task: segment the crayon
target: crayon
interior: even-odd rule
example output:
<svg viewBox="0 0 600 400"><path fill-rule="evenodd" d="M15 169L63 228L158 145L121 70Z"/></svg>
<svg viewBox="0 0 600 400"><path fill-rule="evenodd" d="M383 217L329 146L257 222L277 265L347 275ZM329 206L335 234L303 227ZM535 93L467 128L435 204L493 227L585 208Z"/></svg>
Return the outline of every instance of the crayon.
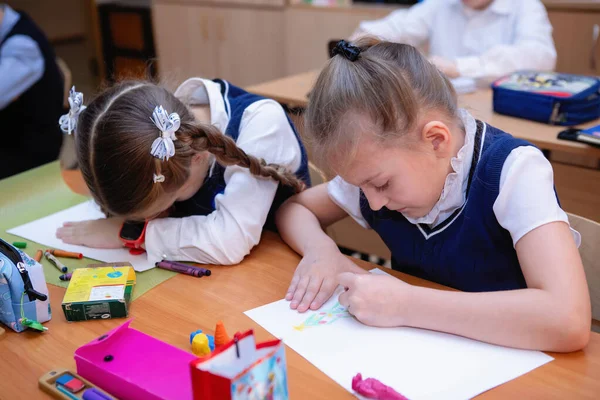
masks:
<svg viewBox="0 0 600 400"><path fill-rule="evenodd" d="M211 271L208 269L203 268L199 266L196 264L194 264L193 267L201 271L204 276L209 276L211 275ZM172 264L177 265L184 267L190 267L191 265L186 264L174 261L172 261L162 260Z"/></svg>
<svg viewBox="0 0 600 400"><path fill-rule="evenodd" d="M44 255L48 260L52 264L60 271L64 273L68 272L68 268L64 265L57 259L51 254L50 254L47 250Z"/></svg>
<svg viewBox="0 0 600 400"><path fill-rule="evenodd" d="M70 281L72 276L72 273L66 273L64 274L59 276L59 279L62 281Z"/></svg>
<svg viewBox="0 0 600 400"><path fill-rule="evenodd" d="M83 254L79 253L65 251L61 250L53 249L49 249L48 252L56 257L71 258L77 259L81 259L83 258Z"/></svg>
<svg viewBox="0 0 600 400"><path fill-rule="evenodd" d="M112 400L112 398L106 395L98 390L94 388L91 388L86 390L83 394L82 399L85 400Z"/></svg>
<svg viewBox="0 0 600 400"><path fill-rule="evenodd" d="M176 264L172 262L163 260L163 261L156 263L156 267L188 275L197 277L201 277L204 275L201 270L193 266L185 266L181 264Z"/></svg>
<svg viewBox="0 0 600 400"><path fill-rule="evenodd" d="M25 249L27 247L27 243L25 242L12 242L13 246L20 249Z"/></svg>
<svg viewBox="0 0 600 400"><path fill-rule="evenodd" d="M37 250L37 251L35 255L34 260L38 262L38 263L41 262L42 257L43 255L43 251L41 250Z"/></svg>

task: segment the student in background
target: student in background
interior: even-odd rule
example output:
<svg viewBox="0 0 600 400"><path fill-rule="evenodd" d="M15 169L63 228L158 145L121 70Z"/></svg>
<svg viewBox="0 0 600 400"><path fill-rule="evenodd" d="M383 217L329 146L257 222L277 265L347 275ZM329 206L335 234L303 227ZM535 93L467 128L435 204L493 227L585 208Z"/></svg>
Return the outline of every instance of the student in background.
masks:
<svg viewBox="0 0 600 400"><path fill-rule="evenodd" d="M380 43L363 38L355 46L340 42L313 87L306 113L306 133L313 143L313 158L337 177L325 184L310 189L290 199L277 213L277 225L284 240L303 256L286 295L292 308L302 311L319 309L339 284L347 289L338 299L359 321L372 326L411 326L456 334L492 343L521 348L555 351L576 351L587 345L591 320L590 298L581 259L577 249L581 236L571 228L554 192L552 167L538 148L473 118L467 111L458 109L456 93L447 78L412 46L387 42ZM393 269L461 290L454 292L413 286L392 277L365 273L341 253L323 228L349 215L364 227L374 229L392 252Z"/></svg>
<svg viewBox="0 0 600 400"><path fill-rule="evenodd" d="M375 36L387 41L410 44L418 48L428 43L430 60L450 78L464 77L478 79L491 80L518 70L526 69L546 71L553 70L556 62L556 52L552 36L552 27L548 19L545 7L540 0L427 0L406 10L399 10L380 20L362 22L352 39L365 35Z"/></svg>
<svg viewBox="0 0 600 400"><path fill-rule="evenodd" d="M63 111L64 89L64 81L56 62L54 52L44 34L26 14L15 11L6 4L0 4L0 179L55 160L59 153L62 137L57 121Z"/></svg>
<svg viewBox="0 0 600 400"><path fill-rule="evenodd" d="M310 183L306 153L300 139L282 107L275 101L251 94L224 81L190 78L173 93L150 82L126 81L109 88L83 109L83 96L73 91L71 103L75 105L68 117L61 119L67 134L74 130L78 161L84 178L95 200L111 218L69 223L57 231L57 236L67 243L99 248L118 248L124 245L118 234L125 220L146 222L145 238L140 239L150 261L157 262L163 259L225 265L238 264L260 240L264 228L274 228L274 211L289 197Z"/></svg>

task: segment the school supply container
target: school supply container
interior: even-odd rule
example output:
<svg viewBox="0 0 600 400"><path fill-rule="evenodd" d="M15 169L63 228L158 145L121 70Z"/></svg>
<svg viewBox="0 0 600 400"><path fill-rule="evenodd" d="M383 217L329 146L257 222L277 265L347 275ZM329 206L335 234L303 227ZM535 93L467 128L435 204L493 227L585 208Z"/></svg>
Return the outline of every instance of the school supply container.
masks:
<svg viewBox="0 0 600 400"><path fill-rule="evenodd" d="M23 252L0 238L0 321L15 331L20 332L35 323L40 330L44 328L39 324L51 320L50 303L48 299L48 290L42 266Z"/></svg>
<svg viewBox="0 0 600 400"><path fill-rule="evenodd" d="M83 321L95 319L124 318L128 315L130 302L136 279L135 272L132 266L121 263L113 264L107 262L104 266L93 268L78 268L73 272L62 303L62 307L67 321Z"/></svg>
<svg viewBox="0 0 600 400"><path fill-rule="evenodd" d="M600 117L600 80L593 77L577 75L528 71L519 71L499 79L492 83L494 111L498 113L550 124L568 126L583 123Z"/></svg>
<svg viewBox="0 0 600 400"><path fill-rule="evenodd" d="M275 340L259 343L255 342L253 331L251 330L244 333L235 335L233 340L227 344L217 348L212 354L191 363L191 370L193 393L193 400L246 400L255 399L288 400L287 372L284 343L280 340Z"/></svg>
<svg viewBox="0 0 600 400"><path fill-rule="evenodd" d="M189 367L191 362L197 358L196 356L129 327L131 320L126 323L82 346L75 351L75 360L78 374L120 400L192 400L192 388Z"/></svg>

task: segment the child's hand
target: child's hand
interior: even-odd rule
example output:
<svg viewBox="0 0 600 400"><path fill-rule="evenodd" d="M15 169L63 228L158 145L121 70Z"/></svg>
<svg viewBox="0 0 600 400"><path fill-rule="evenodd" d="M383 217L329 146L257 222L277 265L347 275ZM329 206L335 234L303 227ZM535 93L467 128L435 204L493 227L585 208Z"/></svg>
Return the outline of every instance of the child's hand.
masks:
<svg viewBox="0 0 600 400"><path fill-rule="evenodd" d="M119 237L119 233L124 220L120 218L103 219L74 222L65 222L63 226L57 230L56 237L69 244L80 245L95 248L101 248L110 249L123 247L123 243Z"/></svg>
<svg viewBox="0 0 600 400"><path fill-rule="evenodd" d="M337 275L337 283L348 289L339 296L339 303L348 308L348 312L353 315L361 322L367 325L381 327L393 327L405 325L410 304L410 294L412 286L398 279L387 275L365 274L357 274L345 272Z"/></svg>
<svg viewBox="0 0 600 400"><path fill-rule="evenodd" d="M296 309L300 312L304 312L310 309L314 310L320 308L331 296L337 287L336 277L339 273L351 271L358 274L367 273L340 253L336 246L325 249L320 249L305 253L296 270L286 295L286 300L291 301L290 308Z"/></svg>
<svg viewBox="0 0 600 400"><path fill-rule="evenodd" d="M450 79L458 78L460 75L456 62L452 60L443 57L437 56L433 56L428 60L434 65L443 73Z"/></svg>

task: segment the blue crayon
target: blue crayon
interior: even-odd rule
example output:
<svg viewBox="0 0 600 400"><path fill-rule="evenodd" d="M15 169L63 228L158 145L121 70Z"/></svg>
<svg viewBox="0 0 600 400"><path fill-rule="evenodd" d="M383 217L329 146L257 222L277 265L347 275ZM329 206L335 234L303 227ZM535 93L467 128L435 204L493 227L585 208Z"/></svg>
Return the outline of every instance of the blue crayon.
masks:
<svg viewBox="0 0 600 400"><path fill-rule="evenodd" d="M48 261L52 264L63 273L67 273L68 272L68 268L64 265L57 259L48 251L47 250L44 254Z"/></svg>

